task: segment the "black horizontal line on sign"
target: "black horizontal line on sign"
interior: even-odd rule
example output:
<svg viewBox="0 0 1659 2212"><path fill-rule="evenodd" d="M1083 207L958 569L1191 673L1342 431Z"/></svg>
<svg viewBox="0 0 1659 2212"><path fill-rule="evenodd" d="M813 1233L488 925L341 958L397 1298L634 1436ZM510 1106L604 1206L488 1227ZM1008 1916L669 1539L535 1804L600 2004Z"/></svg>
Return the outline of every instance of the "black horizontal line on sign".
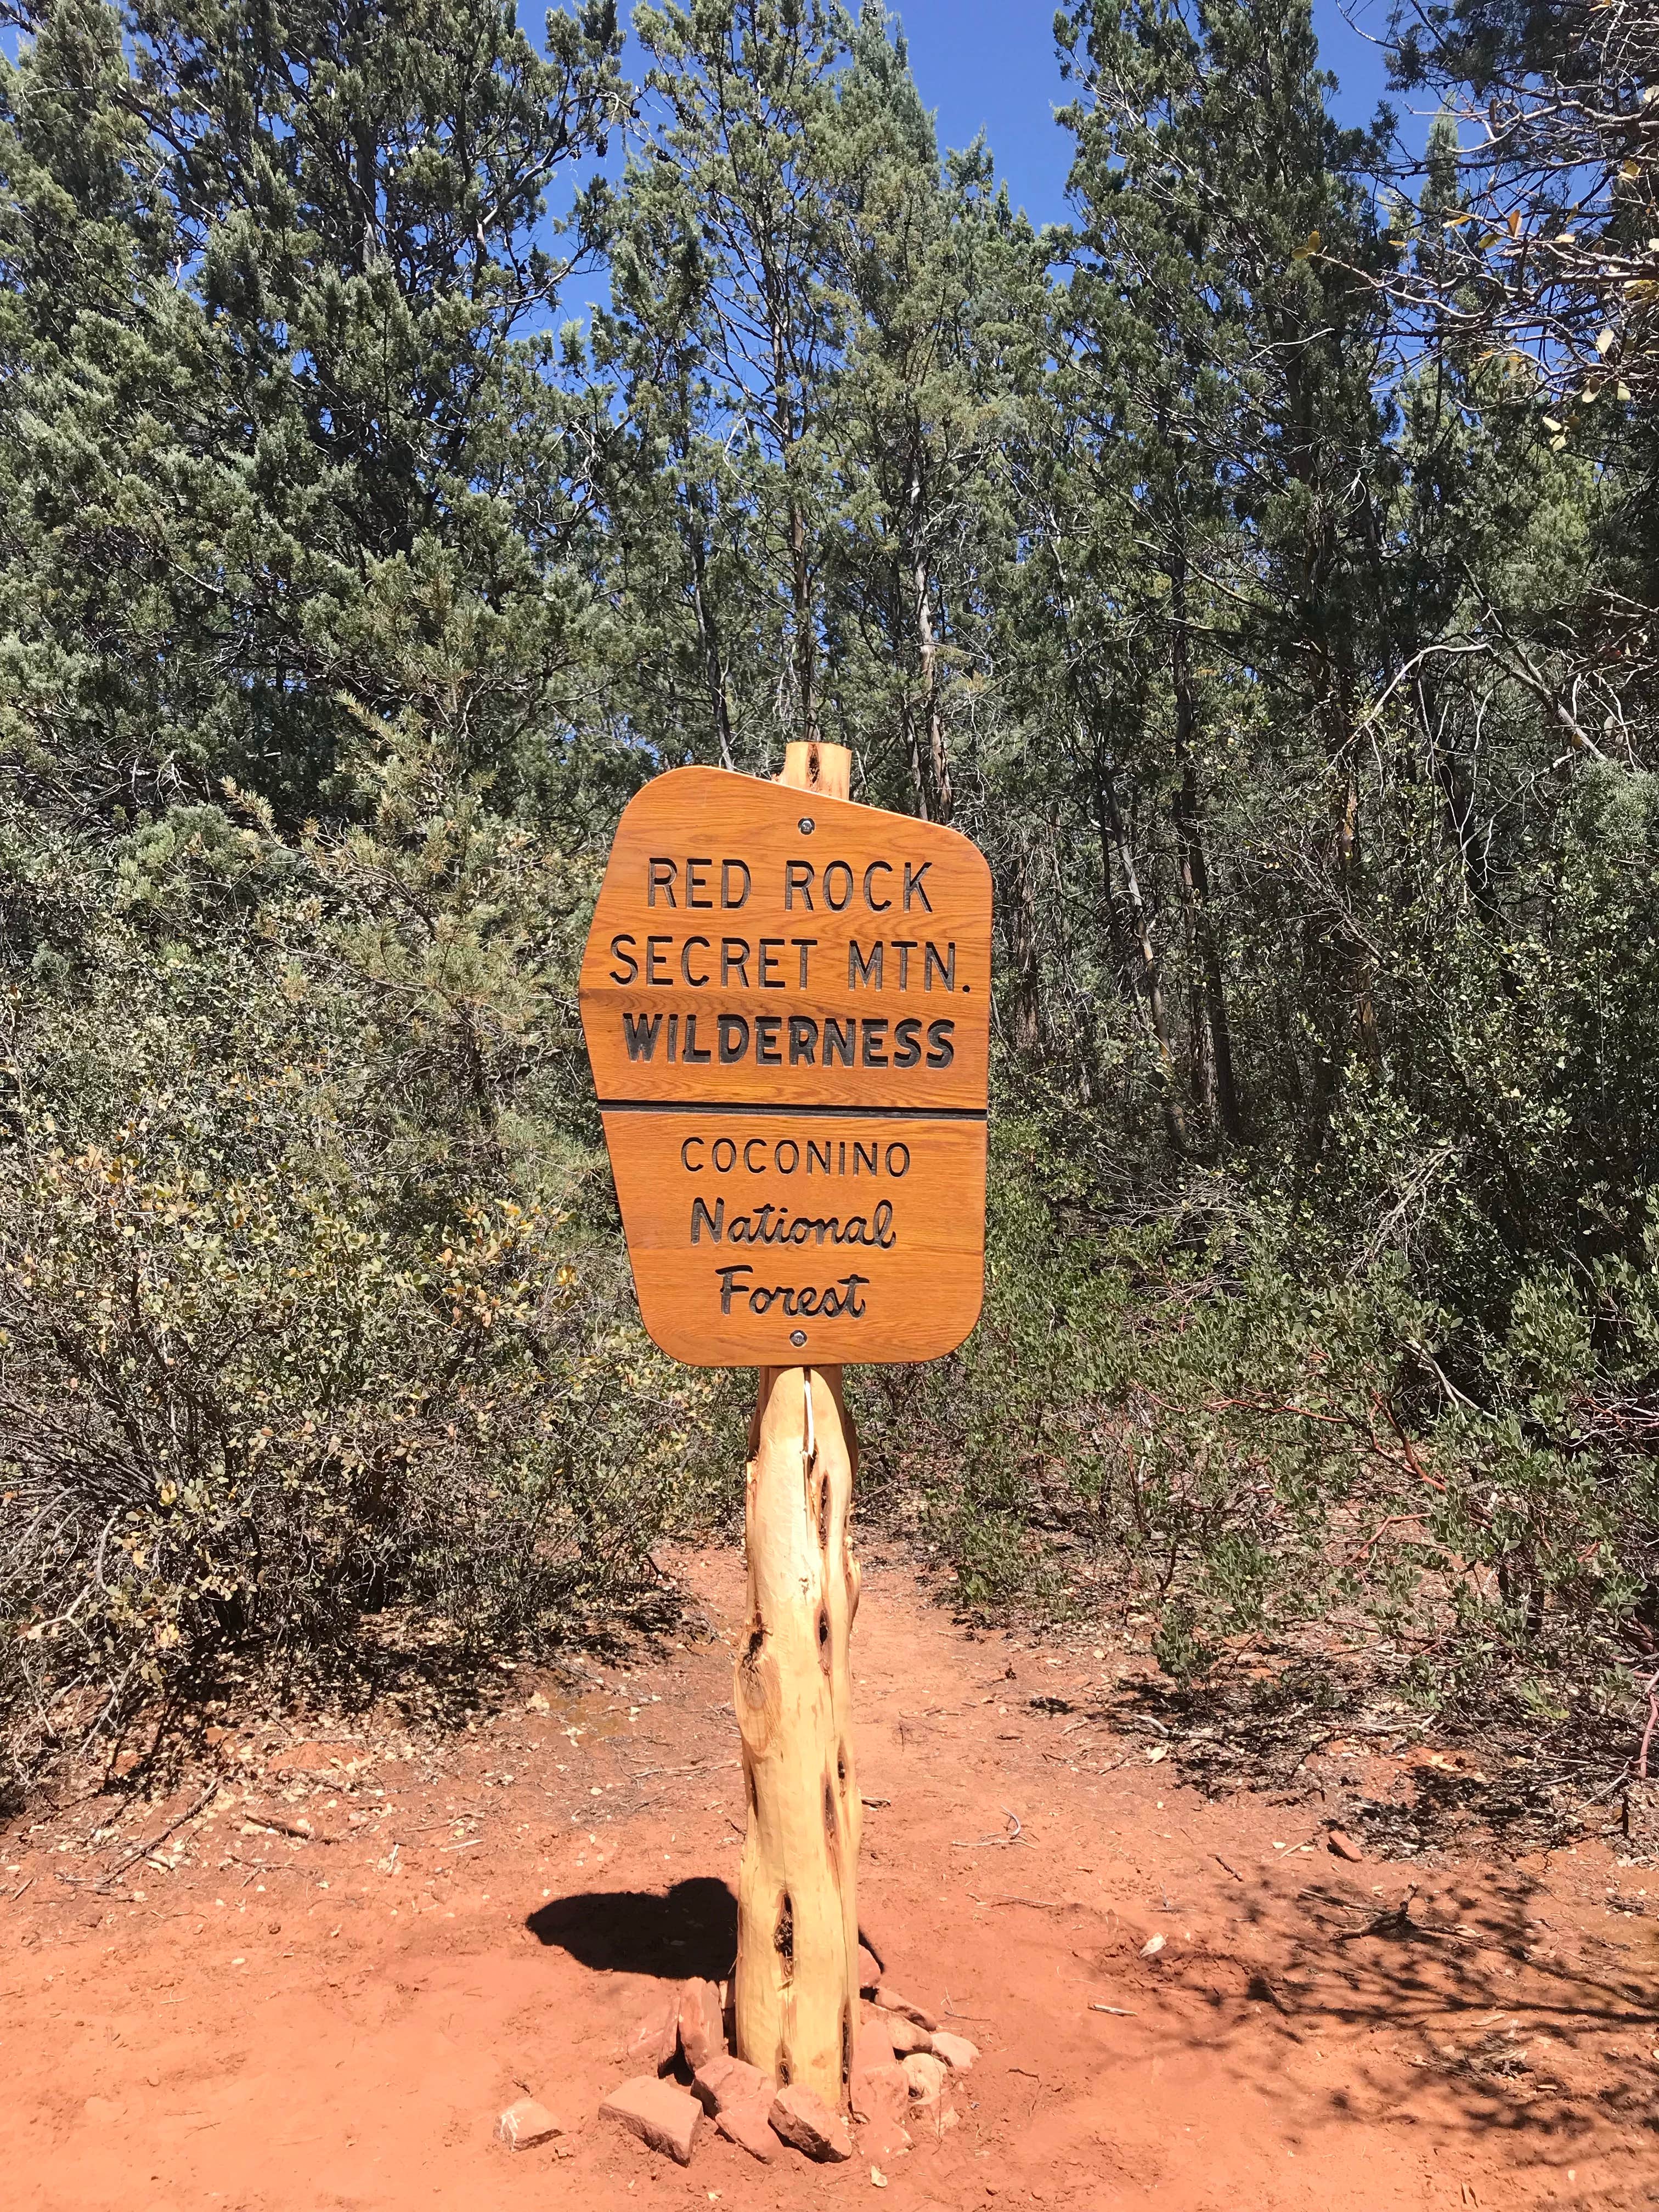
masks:
<svg viewBox="0 0 1659 2212"><path fill-rule="evenodd" d="M751 1102L708 1102L697 1103L599 1099L601 1112L755 1116L811 1116L822 1119L985 1121L988 1119L986 1109L919 1108L889 1106L826 1106L799 1103L773 1104Z"/></svg>

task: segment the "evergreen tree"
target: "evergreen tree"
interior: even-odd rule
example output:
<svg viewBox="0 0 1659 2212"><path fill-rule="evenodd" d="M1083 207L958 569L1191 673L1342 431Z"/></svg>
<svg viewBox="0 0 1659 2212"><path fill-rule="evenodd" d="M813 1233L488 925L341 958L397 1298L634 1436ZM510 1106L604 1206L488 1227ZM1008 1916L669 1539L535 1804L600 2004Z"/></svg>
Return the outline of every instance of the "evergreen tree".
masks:
<svg viewBox="0 0 1659 2212"><path fill-rule="evenodd" d="M934 130L910 76L904 43L876 0L866 0L837 91L838 158L830 210L848 343L837 406L837 456L843 483L841 566L850 635L865 648L848 660L842 686L859 699L876 747L890 714L901 735L912 804L922 817L949 822L956 811L948 696L953 665L963 678L981 666L986 568L1012 557L1012 520L1001 454L1034 378L1048 306L1042 256L1027 224L1014 216L981 145L942 164Z"/></svg>
<svg viewBox="0 0 1659 2212"><path fill-rule="evenodd" d="M1314 1075L1308 1130L1316 1139L1348 1044L1379 1050L1363 925L1356 726L1375 660L1380 575L1375 503L1389 477L1382 426L1371 397L1379 326L1364 265L1375 255L1365 200L1350 177L1363 149L1329 123L1305 0L1212 0L1189 9L1158 0L1152 7L1093 8L1062 20L1062 43L1086 97L1073 107L1079 266L1072 288L1067 378L1090 427L1098 496L1115 507L1136 550L1094 602L1115 638L1143 780L1160 785L1169 811L1190 1012L1191 1097L1202 1125L1236 1142L1243 1118L1219 912L1205 825L1211 783L1233 778L1249 757L1239 737L1312 725L1323 732L1325 832L1304 848L1325 893L1305 934ZM1111 831L1149 1004L1163 1004L1144 902L1120 830ZM1097 738L1103 813L1121 822L1124 811ZM1095 678L1087 696L1103 706L1109 686Z"/></svg>
<svg viewBox="0 0 1659 2212"><path fill-rule="evenodd" d="M6 381L31 397L0 428L9 536L0 576L15 679L33 724L73 729L104 776L169 730L192 776L228 771L298 808L314 802L353 725L343 703L391 714L410 704L444 724L476 764L510 755L550 714L558 675L571 665L580 598L548 580L569 558L581 520L578 442L549 370L555 343L538 331L599 216L595 188L578 193L551 249L546 196L558 170L598 148L622 111L613 9L550 17L548 58L537 55L506 5L135 10L125 20L93 0L67 0L23 16L32 37L3 83ZM50 580L58 574L82 605L71 618Z"/></svg>
<svg viewBox="0 0 1659 2212"><path fill-rule="evenodd" d="M780 727L808 742L824 736L823 651L828 415L841 334L830 274L824 184L834 118L833 76L845 58L845 21L836 8L816 0L694 0L690 7L640 8L634 28L652 62L646 88L661 109L647 161L665 173L648 189L658 209L678 196L679 209L658 219L698 246L699 333L708 370L707 399L722 440L744 455L744 489L755 501L754 538L787 622L787 654L778 672L775 710Z"/></svg>

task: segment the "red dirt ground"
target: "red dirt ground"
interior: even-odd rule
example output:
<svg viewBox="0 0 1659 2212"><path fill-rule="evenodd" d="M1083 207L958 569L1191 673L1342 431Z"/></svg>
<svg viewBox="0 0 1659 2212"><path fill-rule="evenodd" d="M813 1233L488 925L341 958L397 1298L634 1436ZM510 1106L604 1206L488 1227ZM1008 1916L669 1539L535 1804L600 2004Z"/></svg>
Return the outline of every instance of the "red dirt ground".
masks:
<svg viewBox="0 0 1659 2212"><path fill-rule="evenodd" d="M738 1561L711 1553L678 1563L716 1633L638 1663L589 1665L581 1691L519 1668L501 1713L468 1733L418 1741L363 1725L301 1743L292 1729L244 1730L218 1747L227 1779L211 1805L120 1873L130 1838L159 1839L202 1784L122 1816L119 1835L92 1836L117 1801L89 1796L12 1824L0 1862L0 2198L13 2212L352 2208L696 2205L790 2208L870 2195L872 2160L818 2168L787 2152L769 2169L710 2135L683 2172L597 2118L654 1978L729 1970L741 1801L729 1653L743 1602ZM957 2088L960 2124L884 2166L886 2207L1162 2205L1172 2212L1391 2212L1394 2207L1659 2206L1659 1948L1643 1871L1594 1843L1525 1860L1344 1863L1330 1855L1316 1808L1245 1795L1207 1803L1134 1738L1076 1716L1120 1662L1092 1647L967 1637L923 1598L902 1563L870 1564L854 1645L866 1820L861 1915L895 1984L981 2044L982 2062ZM528 2090L573 2130L566 2146L512 2154L491 2139L496 2114ZM1330 1746L1328 1758L1364 1760L1370 1794L1411 1789L1411 1765Z"/></svg>

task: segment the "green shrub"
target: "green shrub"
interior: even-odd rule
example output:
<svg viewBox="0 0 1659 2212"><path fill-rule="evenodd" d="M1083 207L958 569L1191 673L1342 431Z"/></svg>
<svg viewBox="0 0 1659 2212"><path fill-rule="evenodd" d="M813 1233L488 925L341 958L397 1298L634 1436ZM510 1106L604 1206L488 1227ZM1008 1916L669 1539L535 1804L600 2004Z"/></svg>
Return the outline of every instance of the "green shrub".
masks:
<svg viewBox="0 0 1659 2212"><path fill-rule="evenodd" d="M1165 1672L1188 1684L1238 1650L1358 1650L1431 1703L1509 1698L1517 1714L1555 1712L1569 1692L1620 1709L1629 1699L1624 1663L1651 1650L1659 1619L1658 1273L1611 1260L1581 1279L1547 1267L1522 1275L1500 1332L1478 1334L1414 1291L1397 1257L1298 1269L1299 1233L1267 1198L1210 1180L1165 1196L1144 1224L1087 1218L1070 1186L1062 1132L1009 1115L994 1131L991 1255L986 1316L969 1346L935 1369L888 1380L865 1439L872 1488L892 1504L913 1482L961 1603L981 1613L1006 1605L1151 1624L1152 1650Z"/></svg>
<svg viewBox="0 0 1659 2212"><path fill-rule="evenodd" d="M719 1463L696 1449L715 1383L661 1359L640 1331L603 1174L579 1118L543 1116L499 980L452 957L447 994L396 960L392 931L365 962L366 903L337 872L210 809L140 830L113 868L14 824L8 1114L0 1127L0 1686L20 1771L52 1746L113 1729L233 1649L313 1677L351 1665L364 1616L391 1607L472 1644L545 1632L651 1580L647 1549L695 1504L687 1471ZM475 1077L492 1050L514 1061L498 1109L479 1109ZM401 1021L385 1004L401 983Z"/></svg>

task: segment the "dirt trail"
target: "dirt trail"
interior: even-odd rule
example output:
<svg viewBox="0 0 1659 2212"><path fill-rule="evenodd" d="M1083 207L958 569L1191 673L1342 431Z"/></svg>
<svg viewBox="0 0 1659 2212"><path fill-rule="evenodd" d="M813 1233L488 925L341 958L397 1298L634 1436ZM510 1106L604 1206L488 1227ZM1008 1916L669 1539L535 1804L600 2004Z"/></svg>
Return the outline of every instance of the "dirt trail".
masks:
<svg viewBox="0 0 1659 2212"><path fill-rule="evenodd" d="M1094 1649L965 1637L921 1595L905 1567L871 1561L854 1645L866 1822L861 1914L894 1982L978 2041L985 2057L957 2090L960 2124L884 2166L888 2207L1164 2205L1174 2212L1389 2212L1397 2207L1659 2205L1659 1948L1641 1869L1618 1867L1600 1844L1505 1863L1344 1863L1329 1855L1317 1805L1201 1798L1146 1736L1118 1736L1085 1715L1103 1674ZM0 1872L0 2194L12 2212L349 2207L696 2204L781 2208L872 2191L871 2160L817 2169L787 2153L769 2169L711 2136L684 2172L597 2120L652 1978L729 1970L741 1800L729 1672L742 1598L738 1561L712 1553L679 1563L716 1633L640 1664L590 1666L580 1692L520 1668L502 1713L467 1735L419 1742L364 1729L304 1745L251 1729L219 1748L237 1782L100 1891L86 1885L132 1847L111 1837L86 1850L107 1797L11 1826ZM495 2116L527 2089L576 2130L562 2156L495 2147ZM122 1823L122 1836L159 1838L200 1785Z"/></svg>

